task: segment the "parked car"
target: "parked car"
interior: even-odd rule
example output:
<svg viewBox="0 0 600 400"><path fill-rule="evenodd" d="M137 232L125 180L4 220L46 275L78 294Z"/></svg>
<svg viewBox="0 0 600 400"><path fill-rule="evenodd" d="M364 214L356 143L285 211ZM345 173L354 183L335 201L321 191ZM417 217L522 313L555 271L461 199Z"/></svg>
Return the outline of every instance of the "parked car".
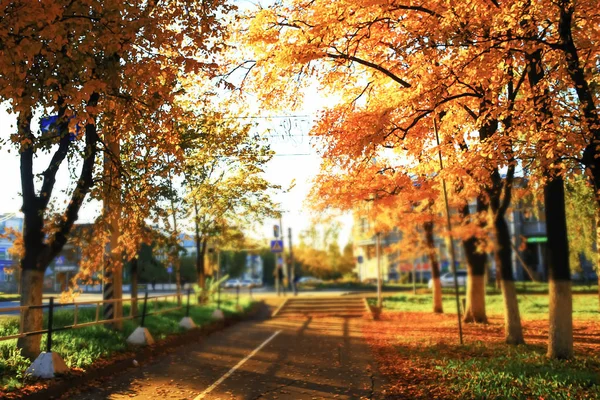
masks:
<svg viewBox="0 0 600 400"><path fill-rule="evenodd" d="M442 288L454 288L454 276L452 272L448 272L440 275L440 280ZM467 270L457 270L457 280L458 286L466 286L467 276ZM433 279L430 279L428 285L429 289L433 288Z"/></svg>
<svg viewBox="0 0 600 400"><path fill-rule="evenodd" d="M255 287L262 287L263 285L262 279L252 279L253 285Z"/></svg>
<svg viewBox="0 0 600 400"><path fill-rule="evenodd" d="M248 279L245 279L241 281L240 284L241 287L246 288L254 287L254 284L252 280Z"/></svg>
<svg viewBox="0 0 600 400"><path fill-rule="evenodd" d="M305 286L309 285L311 286L319 284L323 282L322 280L314 277L308 276L304 276L306 277L302 277L297 281L297 285L301 286Z"/></svg>
<svg viewBox="0 0 600 400"><path fill-rule="evenodd" d="M228 279L224 284L224 288L233 288L240 287L242 284L239 279Z"/></svg>

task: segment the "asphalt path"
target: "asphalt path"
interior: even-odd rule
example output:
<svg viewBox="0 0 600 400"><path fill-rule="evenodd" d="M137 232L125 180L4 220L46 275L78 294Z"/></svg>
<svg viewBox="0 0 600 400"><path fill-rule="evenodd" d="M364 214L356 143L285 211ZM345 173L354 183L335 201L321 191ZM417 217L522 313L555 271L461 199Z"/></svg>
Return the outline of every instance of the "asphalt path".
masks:
<svg viewBox="0 0 600 400"><path fill-rule="evenodd" d="M377 390L379 379L375 371L369 348L362 339L360 325L364 320L339 318L319 319L308 317L302 319L287 319L279 318L241 323L215 333L200 341L184 346L169 354L159 357L148 364L130 369L107 380L67 393L62 399L152 399L156 398L171 399L356 399L380 398Z"/></svg>

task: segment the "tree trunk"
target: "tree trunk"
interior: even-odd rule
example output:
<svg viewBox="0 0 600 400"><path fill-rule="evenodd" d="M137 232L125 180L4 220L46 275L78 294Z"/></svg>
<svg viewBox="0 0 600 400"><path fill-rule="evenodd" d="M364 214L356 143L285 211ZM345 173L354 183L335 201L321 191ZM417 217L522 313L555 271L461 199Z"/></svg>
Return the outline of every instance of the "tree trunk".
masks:
<svg viewBox="0 0 600 400"><path fill-rule="evenodd" d="M467 264L467 273L466 306L464 321L468 323L474 322L481 323L487 323L485 303L486 281L485 277L487 258L486 254L477 251L477 238L473 237L463 241L463 246L465 253ZM486 210L486 206L483 200L478 198L477 201L477 211L481 212ZM463 216L469 215L469 208L466 204L462 211Z"/></svg>
<svg viewBox="0 0 600 400"><path fill-rule="evenodd" d="M138 292L138 257L134 257L131 261L131 316L137 316Z"/></svg>
<svg viewBox="0 0 600 400"><path fill-rule="evenodd" d="M56 175L62 163L67 157L71 141L68 134L68 121L60 122L58 130L62 135L57 148L47 169L43 173L42 186L38 196L35 187L33 164L35 138L31 130L31 113L24 112L19 115L18 120L19 135L30 140L29 145L20 148L20 172L23 204L21 209L24 215L23 239L24 255L21 264L20 290L22 306L39 306L42 302L44 272L53 259L63 248L85 198L93 184L93 174L96 158L98 137L95 124L89 122L85 127L85 147L82 167L66 209L49 236L44 229L44 219L56 180ZM21 349L24 356L32 358L39 356L41 336L37 335L18 339L17 347ZM43 310L25 310L22 315L23 321L22 332L41 330ZM99 98L98 93L93 93L88 102L88 106L95 107ZM60 108L59 117L63 116L64 108Z"/></svg>
<svg viewBox="0 0 600 400"><path fill-rule="evenodd" d="M523 344L524 341L519 309L512 268L510 237L508 226L503 215L495 218L496 249L495 254L498 273L501 275L501 284L503 296L505 323L505 342L509 344Z"/></svg>
<svg viewBox="0 0 600 400"><path fill-rule="evenodd" d="M182 302L182 296L181 298L182 293L181 280L181 263L180 258L178 255L175 262L176 288L177 300L178 306L181 306Z"/></svg>
<svg viewBox="0 0 600 400"><path fill-rule="evenodd" d="M171 211L173 215L173 226L174 234L175 238L173 259L175 271L176 290L178 306L181 306L181 261L179 255L179 236L176 211L174 198L172 195L170 199L171 207ZM171 178L170 169L169 172L169 188L172 190Z"/></svg>
<svg viewBox="0 0 600 400"><path fill-rule="evenodd" d="M196 232L196 261L197 283L201 290L198 296L198 303L204 303L208 297L206 294L206 286L205 263L205 257L207 242L206 238L202 239L200 238L198 230Z"/></svg>
<svg viewBox="0 0 600 400"><path fill-rule="evenodd" d="M566 221L564 184L562 176L556 176L551 181L547 182L544 191L545 210L548 241L548 254L549 294L549 323L548 358L568 359L573 357L573 335L571 283L569 259L569 251Z"/></svg>
<svg viewBox="0 0 600 400"><path fill-rule="evenodd" d="M174 249L172 258L173 260L173 265L175 273L176 293L178 306L181 306L181 296L182 292L181 283L181 272L180 274L181 266L181 261L179 255L179 251L177 241Z"/></svg>
<svg viewBox="0 0 600 400"><path fill-rule="evenodd" d="M550 309L549 314L549 326L548 357L565 359L572 358L573 350L572 301L568 238L566 220L564 182L559 170L555 171L550 168L546 172L552 179L544 186L544 199L548 242L547 247L548 252L549 292ZM568 72L576 85L576 89L580 102L593 108L593 99L579 63L571 33L572 13L567 2L560 1L561 10L559 26L562 48L565 53ZM547 88L533 98L534 104L541 114L542 123L538 123L538 129L542 130L553 124L552 113L549 103L549 92ZM546 75L541 61L542 51L538 50L527 56L529 61L528 76L532 88L537 86ZM588 168L592 168L592 174L596 179L599 171L594 168L598 162L596 155L597 145L593 142L584 149L583 159ZM598 124L597 115L589 108L585 106L584 119L593 126ZM593 138L598 138L600 134L596 127L593 134Z"/></svg>
<svg viewBox="0 0 600 400"><path fill-rule="evenodd" d="M45 272L33 269L23 269L21 275L21 285L22 291L20 303L21 306L40 306L42 302L43 283L44 273ZM26 332L35 331L43 329L43 309L32 309L24 310L22 318L23 322L22 328L22 332ZM32 359L37 358L40 353L41 335L18 338L17 347L21 348L21 354L25 357Z"/></svg>
<svg viewBox="0 0 600 400"><path fill-rule="evenodd" d="M433 230L433 222L425 222L424 227L426 239L428 255L431 265L433 285L433 313L443 313L442 290L440 278L440 271L436 248L435 246Z"/></svg>
<svg viewBox="0 0 600 400"><path fill-rule="evenodd" d="M597 274L598 284L598 291L599 311L600 309L600 207L598 207L596 213L596 227L595 225L596 232L596 267L595 269Z"/></svg>
<svg viewBox="0 0 600 400"><path fill-rule="evenodd" d="M120 143L116 136L111 136L106 139L109 152L104 153L104 183L103 212L110 234L110 240L108 245L105 249L105 277L106 281L103 296L104 300L116 300L112 303L104 303L104 314L106 319L116 319L110 325L114 329L123 330L123 320L117 320L123 317L122 289L123 281L123 260L119 240L120 236L121 202L121 181L119 168L120 162Z"/></svg>

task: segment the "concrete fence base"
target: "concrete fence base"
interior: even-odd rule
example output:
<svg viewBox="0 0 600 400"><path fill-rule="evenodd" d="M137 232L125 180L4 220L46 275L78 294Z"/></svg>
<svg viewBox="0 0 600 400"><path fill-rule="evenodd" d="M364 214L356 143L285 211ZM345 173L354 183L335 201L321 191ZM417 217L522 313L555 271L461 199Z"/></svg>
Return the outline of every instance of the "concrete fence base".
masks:
<svg viewBox="0 0 600 400"><path fill-rule="evenodd" d="M137 327L127 339L127 343L135 345L141 345L141 346L154 344L154 340L150 334L147 328L141 327Z"/></svg>
<svg viewBox="0 0 600 400"><path fill-rule="evenodd" d="M37 378L50 379L54 378L56 374L62 374L67 373L69 369L60 355L53 352L42 352L28 368L25 373Z"/></svg>
<svg viewBox="0 0 600 400"><path fill-rule="evenodd" d="M189 330L195 328L196 326L193 320L189 317L185 317L179 322L179 326Z"/></svg>
<svg viewBox="0 0 600 400"><path fill-rule="evenodd" d="M218 320L222 320L224 319L224 315L222 311L223 310L217 309L216 308L212 314L212 319Z"/></svg>

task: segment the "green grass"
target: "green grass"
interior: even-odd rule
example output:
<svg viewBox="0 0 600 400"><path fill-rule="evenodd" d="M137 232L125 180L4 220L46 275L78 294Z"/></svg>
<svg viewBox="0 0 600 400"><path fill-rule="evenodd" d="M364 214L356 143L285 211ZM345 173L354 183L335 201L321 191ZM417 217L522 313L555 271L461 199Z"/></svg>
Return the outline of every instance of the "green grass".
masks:
<svg viewBox="0 0 600 400"><path fill-rule="evenodd" d="M103 325L60 331L53 334L53 351L61 355L69 367L85 368L100 358L107 358L114 354L128 349L126 339L139 324L140 319L124 321L123 331L114 331ZM22 387L25 382L24 371L30 364L16 349L16 340L0 341L0 390L14 390ZM147 315L145 325L155 340L163 339L169 335L185 331L177 324L185 315L185 309L172 311L163 314ZM190 316L198 326L210 322L212 313L216 307L216 303L212 302L206 305L192 304L190 308ZM253 303L246 297L240 297L240 303L241 311L237 311L235 298L231 296L222 299L221 308L225 316L231 316L248 311ZM57 328L63 326L72 324L74 311L70 309L58 310L54 312L53 326ZM6 336L18 333L18 318L13 318L0 319L0 336ZM95 308L83 308L79 310L78 322L81 323L95 320ZM156 308L154 302L149 302L147 311L151 312L176 306L174 302L161 302ZM42 349L46 349L46 335L42 335ZM129 316L130 308L128 304L124 309L124 314ZM138 311L141 315L143 302L139 302ZM47 315L44 315L44 327L47 327Z"/></svg>
<svg viewBox="0 0 600 400"><path fill-rule="evenodd" d="M303 289L312 290L346 290L375 291L377 286L373 283L368 283L352 281L330 281L321 283L315 286L302 286ZM428 282L422 283L417 282L414 288L412 283L385 283L382 288L386 292L412 292L416 286L417 293L429 293ZM515 283L517 293L524 294L548 294L548 283L542 282L519 281ZM572 289L573 293L590 294L598 293L598 289L597 282L589 283L573 283ZM487 293L491 295L500 293L499 289L497 289L491 284L487 286ZM454 288L446 288L442 290L446 294L454 294ZM459 293L465 295L465 287L459 287Z"/></svg>
<svg viewBox="0 0 600 400"><path fill-rule="evenodd" d="M390 310L413 312L427 312L432 310L432 298L431 294L406 294L384 297L384 308ZM547 317L548 313L548 296L536 294L526 295L520 294L518 299L521 316L525 319L542 319ZM573 314L574 318L583 319L590 319L600 317L598 297L594 295L580 294L573 295ZM488 315L503 315L503 303L502 294L488 294L486 297L486 311ZM443 307L446 312L456 312L456 307L455 297L449 294L443 294ZM376 299L369 299L370 304L375 305Z"/></svg>
<svg viewBox="0 0 600 400"><path fill-rule="evenodd" d="M525 345L516 347L480 342L472 345L462 346L443 344L436 344L429 346L398 345L396 349L399 353L410 356L412 360L427 363L443 376L438 382L456 398L491 399L600 399L600 359L597 355L591 354L568 361L549 360L545 355L545 347Z"/></svg>
<svg viewBox="0 0 600 400"><path fill-rule="evenodd" d="M0 292L0 302L5 301L16 301L20 300L20 295L18 294L12 294Z"/></svg>

